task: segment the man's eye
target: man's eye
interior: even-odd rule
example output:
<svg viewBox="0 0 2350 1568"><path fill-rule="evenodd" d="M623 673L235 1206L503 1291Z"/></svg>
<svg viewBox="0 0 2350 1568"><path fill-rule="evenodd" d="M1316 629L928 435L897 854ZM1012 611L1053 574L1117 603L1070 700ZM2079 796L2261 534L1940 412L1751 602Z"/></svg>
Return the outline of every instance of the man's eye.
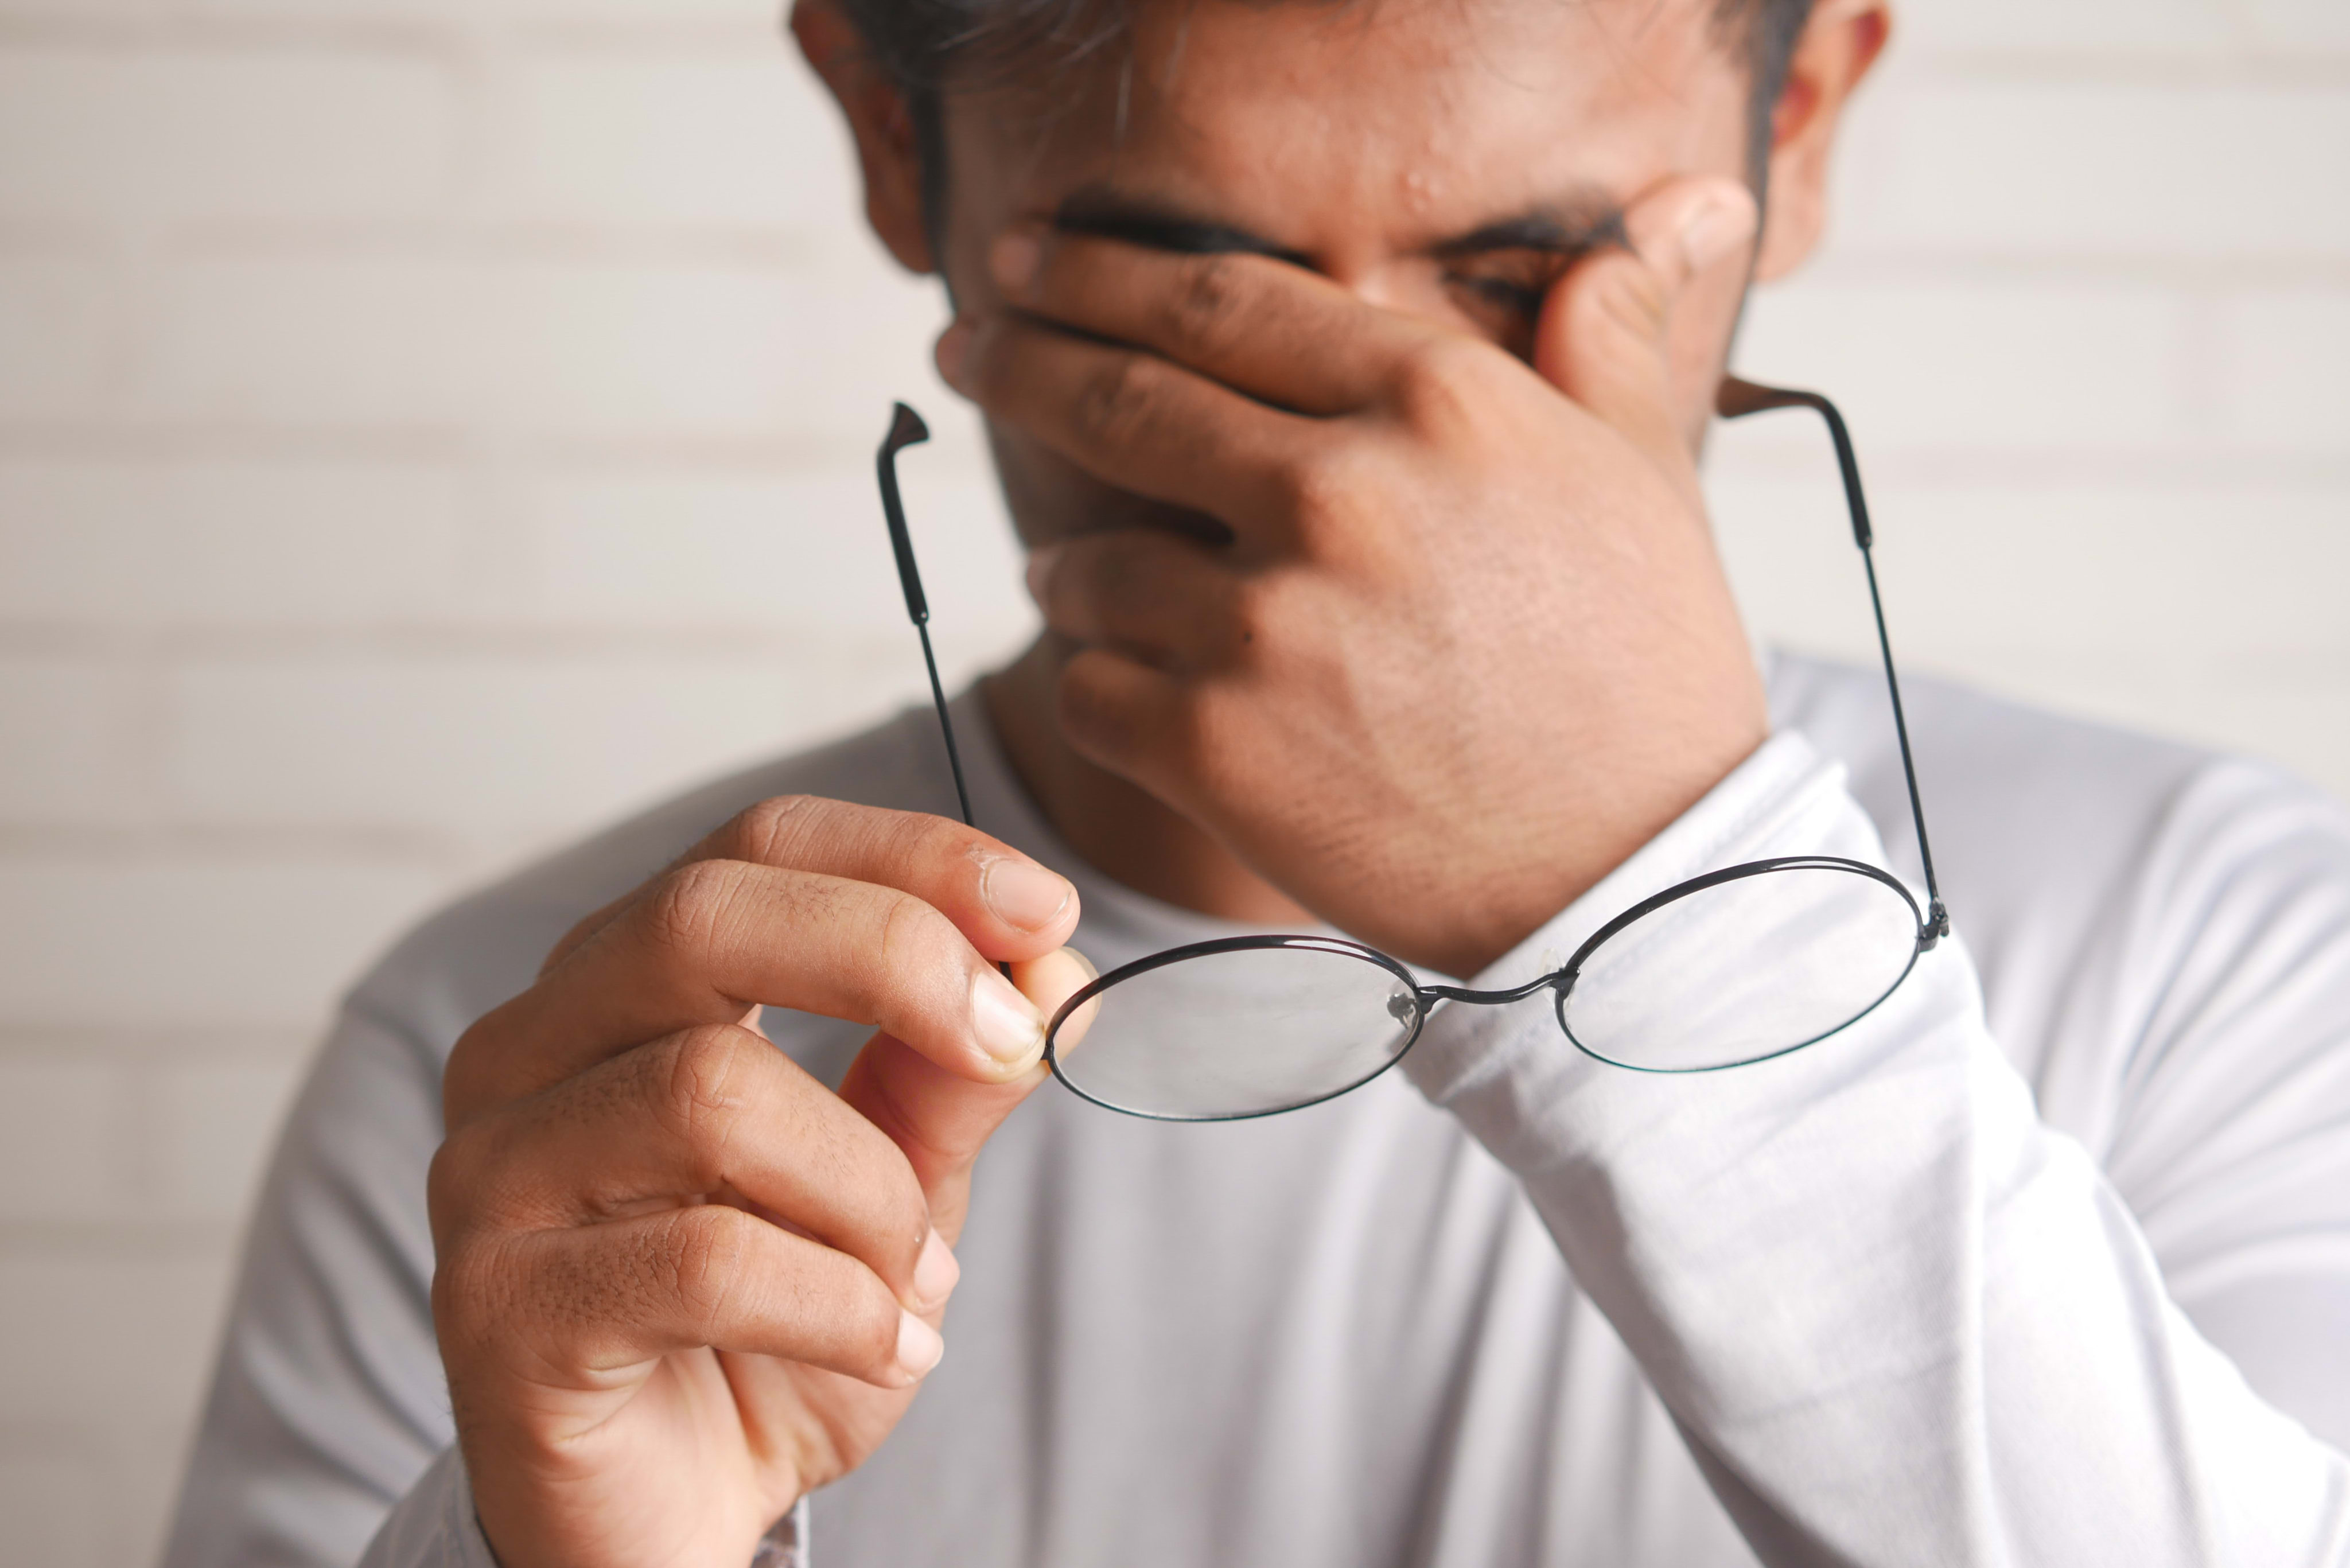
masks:
<svg viewBox="0 0 2350 1568"><path fill-rule="evenodd" d="M1529 324L1539 317L1548 287L1505 277L1487 275L1454 275L1447 280L1454 287L1472 296L1486 308L1505 311Z"/></svg>

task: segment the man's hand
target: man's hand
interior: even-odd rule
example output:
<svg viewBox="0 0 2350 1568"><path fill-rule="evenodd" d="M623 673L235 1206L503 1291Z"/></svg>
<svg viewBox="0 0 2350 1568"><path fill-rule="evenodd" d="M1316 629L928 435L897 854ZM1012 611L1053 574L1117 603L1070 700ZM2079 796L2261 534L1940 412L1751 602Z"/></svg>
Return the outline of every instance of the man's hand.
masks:
<svg viewBox="0 0 2350 1568"><path fill-rule="evenodd" d="M858 1465L893 1428L943 1348L937 1326L959 1271L952 1256L978 1148L1041 1077L1042 1022L1091 971L1061 944L1078 919L1074 888L1015 851L947 820L807 799L778 799L745 812L666 873L573 929L529 991L481 1019L454 1047L444 1085L448 1137L431 1170L435 1323L480 1519L504 1567L743 1568L763 1533L803 1494ZM836 1097L757 1033L760 1003L879 1025Z"/></svg>
<svg viewBox="0 0 2350 1568"><path fill-rule="evenodd" d="M1059 722L1073 747L1206 826L1263 877L1333 924L1414 961L1468 975L1509 949L1693 804L1762 742L1768 726L1761 683L1713 547L1694 468L1690 421L1676 412L1669 325L1686 291L1742 285L1755 209L1736 182L1705 178L1664 186L1626 214L1629 245L1586 256L1547 295L1530 366L1481 337L1374 306L1316 274L1262 255L1182 255L1024 226L996 242L993 270L1008 308L957 324L940 343L941 371L987 411L1108 484L1228 529L1228 543L1167 526L1103 529L1038 551L1029 579L1051 628L1076 647L1059 679Z"/></svg>

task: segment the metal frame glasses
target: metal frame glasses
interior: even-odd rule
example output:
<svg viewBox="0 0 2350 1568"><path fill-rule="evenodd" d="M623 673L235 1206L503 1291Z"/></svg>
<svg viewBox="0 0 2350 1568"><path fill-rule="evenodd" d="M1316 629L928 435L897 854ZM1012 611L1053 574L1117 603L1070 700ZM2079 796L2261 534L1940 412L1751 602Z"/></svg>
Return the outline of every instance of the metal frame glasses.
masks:
<svg viewBox="0 0 2350 1568"><path fill-rule="evenodd" d="M1675 884L1607 921L1558 969L1505 991L1424 983L1402 961L1348 938L1272 933L1196 942L1150 954L1101 975L1065 1002L1048 1025L1046 1058L1055 1077L1083 1098L1124 1114L1177 1122L1243 1119L1305 1107L1357 1088L1403 1058L1439 1004L1504 1005L1549 991L1562 1032L1579 1051L1615 1066L1657 1074L1708 1073L1789 1054L1851 1026L1891 995L1950 928L1938 887L1872 553L1873 535L1852 442L1840 413L1825 397L1725 379L1717 410L1731 420L1773 409L1809 407L1823 417L1834 441L1856 544L1861 553L1928 898L1924 910L1900 879L1867 862L1831 856L1783 857L1735 865ZM930 435L919 415L900 402L876 460L883 506L910 617L917 628L963 822L972 825L969 794L928 629L929 615L897 481L896 453ZM1711 918L1700 963L1658 939L1701 909Z"/></svg>

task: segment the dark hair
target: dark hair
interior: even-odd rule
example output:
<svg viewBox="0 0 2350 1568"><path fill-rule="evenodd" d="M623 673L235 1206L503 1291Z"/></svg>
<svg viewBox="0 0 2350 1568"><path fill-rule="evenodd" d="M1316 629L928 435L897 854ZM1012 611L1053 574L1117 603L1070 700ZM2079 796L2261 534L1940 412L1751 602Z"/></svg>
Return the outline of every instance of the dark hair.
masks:
<svg viewBox="0 0 2350 1568"><path fill-rule="evenodd" d="M841 0L844 9L882 69L905 91L922 157L926 213L935 234L942 211L945 159L940 99L950 77L957 72L1012 73L1035 67L1066 69L1082 66L1122 47L1132 11L1142 0ZM1714 0L1713 26L1727 48L1746 57L1750 85L1748 127L1748 178L1759 201L1764 193L1772 118L1794 49L1814 0Z"/></svg>

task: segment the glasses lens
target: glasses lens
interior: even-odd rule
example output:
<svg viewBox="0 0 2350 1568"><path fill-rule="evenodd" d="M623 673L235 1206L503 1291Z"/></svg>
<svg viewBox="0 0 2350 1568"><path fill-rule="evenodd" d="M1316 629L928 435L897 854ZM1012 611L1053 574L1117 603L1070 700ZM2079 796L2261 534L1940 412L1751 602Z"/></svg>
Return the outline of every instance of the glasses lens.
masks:
<svg viewBox="0 0 2350 1568"><path fill-rule="evenodd" d="M1354 1087L1393 1064L1415 1036L1419 1017L1414 990L1392 971L1340 946L1252 947L1201 953L1128 975L1114 971L1081 1032L1073 1018L1053 1039L1055 1069L1066 1083L1092 1100L1131 1113L1170 1119L1222 1119L1293 1108Z"/></svg>
<svg viewBox="0 0 2350 1568"><path fill-rule="evenodd" d="M1590 954L1558 1008L1563 1027L1581 1049L1617 1065L1657 1072L1695 1072L1735 1065L1782 1054L1829 1035L1869 1012L1901 982L1917 957L1920 919L1916 906L1899 888L1857 868L1814 864L1779 867L1690 891L1628 924Z"/></svg>

